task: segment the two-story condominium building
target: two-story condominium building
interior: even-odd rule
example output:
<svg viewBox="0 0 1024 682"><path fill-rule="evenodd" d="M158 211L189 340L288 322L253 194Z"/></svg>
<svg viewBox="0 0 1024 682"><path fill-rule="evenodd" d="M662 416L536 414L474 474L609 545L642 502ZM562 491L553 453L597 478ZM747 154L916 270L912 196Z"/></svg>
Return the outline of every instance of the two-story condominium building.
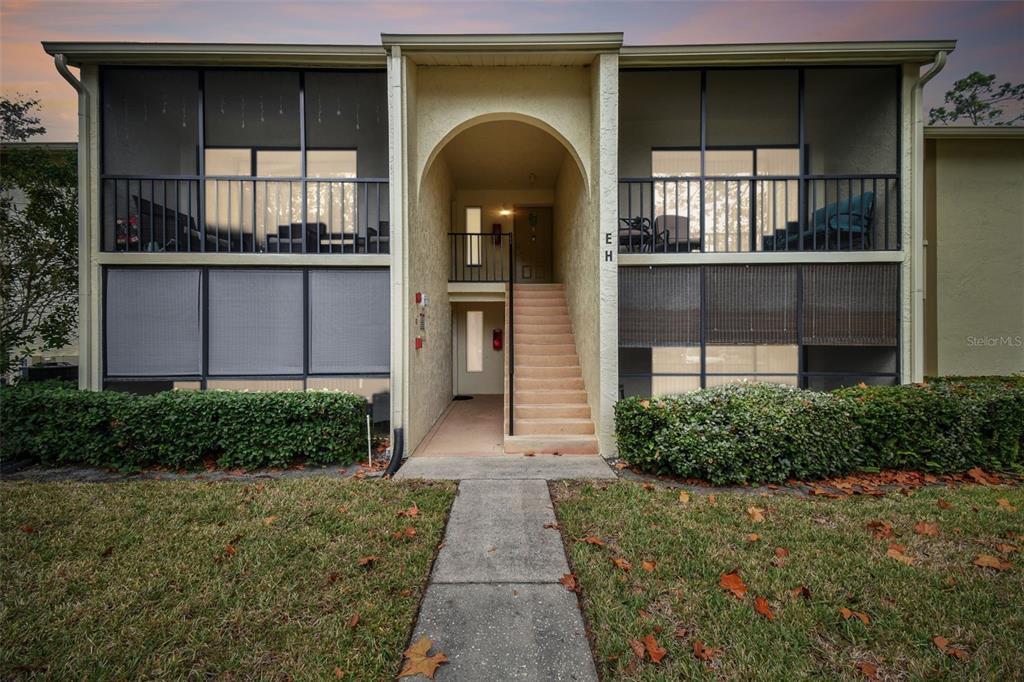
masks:
<svg viewBox="0 0 1024 682"><path fill-rule="evenodd" d="M45 43L61 72L79 90L81 189L81 387L88 389L345 389L370 398L377 421L403 430L408 451L415 451L456 396L475 395L478 416L503 425L505 451L614 454L613 405L622 396L676 394L739 380L776 382L813 388L919 381L923 372L922 87L954 47L953 41L623 47L621 33L555 35L384 35L380 46Z"/></svg>

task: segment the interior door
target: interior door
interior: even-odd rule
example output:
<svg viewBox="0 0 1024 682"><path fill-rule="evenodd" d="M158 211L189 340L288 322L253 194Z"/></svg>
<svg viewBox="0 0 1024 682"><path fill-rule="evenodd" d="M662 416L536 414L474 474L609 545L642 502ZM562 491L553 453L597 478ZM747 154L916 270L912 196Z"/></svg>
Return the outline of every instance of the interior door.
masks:
<svg viewBox="0 0 1024 682"><path fill-rule="evenodd" d="M455 303L452 308L455 331L453 342L455 393L463 395L502 395L504 390L504 304L492 302L482 303ZM499 330L502 340L501 349L495 349L493 341L495 330Z"/></svg>
<svg viewBox="0 0 1024 682"><path fill-rule="evenodd" d="M516 207L513 227L516 259L516 281L527 283L551 283L553 275L553 212L552 207Z"/></svg>

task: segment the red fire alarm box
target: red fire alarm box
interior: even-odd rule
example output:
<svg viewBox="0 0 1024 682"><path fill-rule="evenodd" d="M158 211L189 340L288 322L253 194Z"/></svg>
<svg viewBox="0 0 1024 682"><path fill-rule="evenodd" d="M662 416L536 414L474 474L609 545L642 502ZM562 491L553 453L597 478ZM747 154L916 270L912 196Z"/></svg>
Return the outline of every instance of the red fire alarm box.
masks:
<svg viewBox="0 0 1024 682"><path fill-rule="evenodd" d="M416 337L415 338L415 349L419 350L423 348L423 338L419 336L418 336Z"/></svg>
<svg viewBox="0 0 1024 682"><path fill-rule="evenodd" d="M492 344L493 350L497 351L501 351L503 346L503 330L499 328L492 330Z"/></svg>

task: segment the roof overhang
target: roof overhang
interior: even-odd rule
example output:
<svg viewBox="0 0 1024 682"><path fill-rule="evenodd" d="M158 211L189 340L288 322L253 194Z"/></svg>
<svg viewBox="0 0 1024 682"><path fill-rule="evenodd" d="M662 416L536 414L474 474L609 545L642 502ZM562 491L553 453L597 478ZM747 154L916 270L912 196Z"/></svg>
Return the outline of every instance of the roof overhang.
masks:
<svg viewBox="0 0 1024 682"><path fill-rule="evenodd" d="M627 46L620 50L620 67L655 67L678 66L682 67L715 66L814 65L931 63L939 52L952 52L956 45L955 39L934 41L892 41L738 44L704 45Z"/></svg>
<svg viewBox="0 0 1024 682"><path fill-rule="evenodd" d="M1024 139L1024 126L925 126L923 136L927 139Z"/></svg>
<svg viewBox="0 0 1024 682"><path fill-rule="evenodd" d="M136 65L183 65L194 66L209 65L242 66L334 67L384 68L386 64L386 50L380 46L350 45L223 44L205 43L71 42L44 42L42 47L50 55L63 54L72 66L94 63Z"/></svg>
<svg viewBox="0 0 1024 682"><path fill-rule="evenodd" d="M622 45L623 33L601 33L480 34L381 34L382 45L389 51L397 47L415 63L429 65L484 65L517 66L540 65L576 65L590 63L599 53L619 51Z"/></svg>

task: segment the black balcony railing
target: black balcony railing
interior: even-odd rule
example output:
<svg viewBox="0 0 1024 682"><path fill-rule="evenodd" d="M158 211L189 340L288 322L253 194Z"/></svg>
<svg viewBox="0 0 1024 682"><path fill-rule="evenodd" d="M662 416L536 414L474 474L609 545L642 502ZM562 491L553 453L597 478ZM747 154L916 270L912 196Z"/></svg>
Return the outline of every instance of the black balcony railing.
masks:
<svg viewBox="0 0 1024 682"><path fill-rule="evenodd" d="M620 253L739 253L793 251L879 251L900 249L899 182L895 174L868 175L707 177L669 177L622 179L619 184L618 209L619 221L618 240Z"/></svg>
<svg viewBox="0 0 1024 682"><path fill-rule="evenodd" d="M450 267L449 282L508 282L512 274L513 262L510 257L512 248L512 233L449 233Z"/></svg>
<svg viewBox="0 0 1024 682"><path fill-rule="evenodd" d="M386 254L390 252L389 185L384 179L347 179L293 178L277 179L195 176L160 177L108 176L103 178L103 250L110 252L179 252L333 254Z"/></svg>

